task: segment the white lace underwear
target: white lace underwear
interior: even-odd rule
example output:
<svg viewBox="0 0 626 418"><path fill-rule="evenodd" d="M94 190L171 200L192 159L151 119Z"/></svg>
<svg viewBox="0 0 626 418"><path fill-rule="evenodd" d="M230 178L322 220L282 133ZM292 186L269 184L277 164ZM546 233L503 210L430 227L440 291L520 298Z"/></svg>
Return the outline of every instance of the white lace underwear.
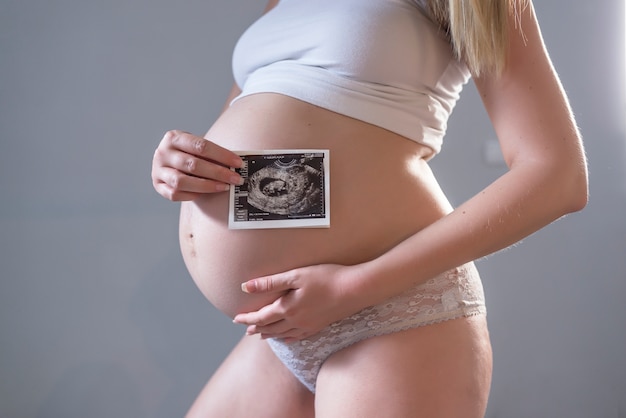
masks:
<svg viewBox="0 0 626 418"><path fill-rule="evenodd" d="M365 339L457 318L481 314L486 314L486 310L483 290L479 275L473 263L469 263L458 268L446 272L382 303L365 309L343 320L334 323L312 337L290 344L278 339L267 339L268 343L277 356L288 368L310 391L315 392L316 379L323 362L334 353L355 343Z"/></svg>

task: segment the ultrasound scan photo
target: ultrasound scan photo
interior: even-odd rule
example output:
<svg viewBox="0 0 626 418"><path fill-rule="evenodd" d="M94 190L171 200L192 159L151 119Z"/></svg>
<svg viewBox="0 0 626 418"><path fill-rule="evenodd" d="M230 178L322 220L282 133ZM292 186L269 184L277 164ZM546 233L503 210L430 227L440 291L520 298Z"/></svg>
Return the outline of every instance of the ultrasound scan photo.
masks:
<svg viewBox="0 0 626 418"><path fill-rule="evenodd" d="M229 211L229 227L234 229L265 228L329 227L329 154L327 150L274 150L259 152L239 152L245 164L241 169L236 170L244 179L244 185L231 188L231 199Z"/></svg>

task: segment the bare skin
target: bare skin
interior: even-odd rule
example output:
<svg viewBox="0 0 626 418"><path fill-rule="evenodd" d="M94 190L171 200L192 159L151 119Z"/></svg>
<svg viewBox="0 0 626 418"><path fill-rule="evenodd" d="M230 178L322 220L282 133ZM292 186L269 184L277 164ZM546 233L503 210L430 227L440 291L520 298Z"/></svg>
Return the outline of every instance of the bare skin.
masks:
<svg viewBox="0 0 626 418"><path fill-rule="evenodd" d="M280 95L258 94L242 99L226 110L206 136L208 141L183 132L168 132L154 155L153 178L156 190L168 199L185 201L181 213L180 242L189 271L205 296L226 314L247 325L249 334L298 340L314 334L331 323L385 299L442 272L508 246L567 213L582 209L586 203L586 169L581 142L564 94L543 45L532 7L520 17L527 42L516 32L511 32L508 65L501 77L485 75L475 81L500 140L510 171L454 211L450 206L424 160L431 152L425 147L384 130ZM335 417L423 416L428 417L483 417L491 378L491 352L485 317L480 316L455 320L365 340L330 356L320 371L315 397L290 375L258 336L244 337L206 386L189 412L190 417L306 416ZM269 149L274 148L322 148L331 149L331 230L231 232L225 227L226 185L238 182L226 167L235 167L239 160L229 149ZM237 263L226 262L232 253L238 254ZM353 211L355 207L368 209L362 213Z"/></svg>
<svg viewBox="0 0 626 418"><path fill-rule="evenodd" d="M316 393L316 416L326 418L339 417L426 417L431 418L470 417L484 417L491 380L492 358L485 318L481 316L459 319L366 340L349 347L331 356L323 366L318 379L318 389Z"/></svg>
<svg viewBox="0 0 626 418"><path fill-rule="evenodd" d="M180 237L182 252L187 266L198 287L213 304L231 317L242 312L254 311L275 300L278 294L247 294L241 291L241 284L247 280L300 267L326 264L353 265L375 258L450 211L450 206L423 157L431 152L425 147L390 132L291 98L275 94L256 94L237 100L211 128L207 135L215 143L239 150L258 149L303 149L318 148L330 150L330 181L331 227L232 231L227 228L227 193L212 193L181 204ZM275 116L268 125L266 109L270 109ZM237 253L237 262L224 262Z"/></svg>
<svg viewBox="0 0 626 418"><path fill-rule="evenodd" d="M318 379L318 390L314 396L280 363L266 343L257 336L245 336L216 372L200 394L186 416L191 418L224 417L297 418L316 417L321 418L350 417L377 418L383 416L444 418L457 417L484 417L491 380L492 357L485 317L473 317L455 320L363 341L333 355L323 366Z"/></svg>
<svg viewBox="0 0 626 418"><path fill-rule="evenodd" d="M257 336L246 336L237 345L211 378L187 413L186 418L229 417L288 418L298 417L305 418L314 417L314 395L305 388L280 362L266 343Z"/></svg>
<svg viewBox="0 0 626 418"><path fill-rule="evenodd" d="M430 151L425 147L373 126L283 96L258 94L234 103L212 128L207 137L234 143L242 150L261 143L263 148L284 148L289 144L298 148L329 148L331 152L331 186L332 228L317 230L306 229L245 231L229 231L226 227L226 194L214 193L189 200L182 206L180 236L183 255L194 280L210 301L230 316L258 309L277 299L277 293L245 294L239 286L248 278L296 267L328 263L352 265L372 259L449 212L451 208L423 159ZM313 396L277 359L264 341L254 337L244 337L208 383L189 412L189 417L247 417L252 412L273 417L314 416L313 404L317 404L315 415L320 417L329 396ZM398 343L412 347L414 353L424 352L430 366L450 364L449 357L462 358L463 351L475 351L473 347L490 347L485 317L476 317L469 321L455 319L456 327L434 325L431 331L397 333ZM452 372L460 382L463 376L475 376L475 368L483 369L485 378L477 387L482 396L467 401L484 407L489 388L491 359L489 350L481 350L482 356L464 364L468 371L460 368ZM372 362L367 343L363 342L350 349L354 359L381 365L366 369L381 383L398 372L383 362ZM250 110L257 107L271 107L281 117L280 132L258 135L264 115ZM419 370L424 364L417 364L411 369L409 360L397 365L400 369L417 373L408 388L418 388L434 379L423 380L426 370ZM335 368L324 365L321 376L339 376ZM440 346L456 348L454 352L441 352L439 356L433 354ZM222 262L236 251L238 255L236 263ZM459 340L459 328L475 337ZM394 341L397 337L380 337L371 341ZM284 135L292 129L300 131L298 135ZM183 133L172 134L191 140L196 140ZM240 117L241 113L250 115L244 124ZM326 378L324 381L341 383L341 379ZM371 199L383 192L387 199ZM403 203L389 206L389 200ZM387 349L394 351L398 348L388 344ZM355 207L368 209L355 212ZM328 366L338 363L328 360ZM415 398L413 390L407 396ZM237 130L230 128L236 122ZM255 141L252 145L242 141ZM463 403L456 403L467 410ZM308 132L302 131L302 123Z"/></svg>

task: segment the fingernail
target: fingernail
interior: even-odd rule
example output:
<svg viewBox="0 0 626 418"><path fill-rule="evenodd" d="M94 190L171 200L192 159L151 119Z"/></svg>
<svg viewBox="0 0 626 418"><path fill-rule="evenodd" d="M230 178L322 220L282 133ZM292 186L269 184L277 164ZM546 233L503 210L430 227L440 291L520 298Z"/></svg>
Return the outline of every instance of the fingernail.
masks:
<svg viewBox="0 0 626 418"><path fill-rule="evenodd" d="M221 183L216 186L217 190L222 191L228 191L230 189L230 185L229 184L225 184Z"/></svg>
<svg viewBox="0 0 626 418"><path fill-rule="evenodd" d="M239 185L243 185L244 181L244 179L240 176L236 175L232 175L234 176L231 176L230 181L232 184Z"/></svg>
<svg viewBox="0 0 626 418"><path fill-rule="evenodd" d="M257 289L255 280L250 280L245 282L241 284L242 291L243 291L247 293L254 293Z"/></svg>
<svg viewBox="0 0 626 418"><path fill-rule="evenodd" d="M235 168L242 168L243 166L243 160L240 158L236 158L238 159L233 160L232 167Z"/></svg>

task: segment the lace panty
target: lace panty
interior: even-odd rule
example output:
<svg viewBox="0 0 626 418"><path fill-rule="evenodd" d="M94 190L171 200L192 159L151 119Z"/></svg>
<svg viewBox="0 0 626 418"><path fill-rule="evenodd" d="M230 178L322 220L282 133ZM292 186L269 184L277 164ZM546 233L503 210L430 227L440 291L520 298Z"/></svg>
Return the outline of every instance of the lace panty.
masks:
<svg viewBox="0 0 626 418"><path fill-rule="evenodd" d="M277 356L300 381L311 391L315 392L316 379L323 362L334 353L364 339L418 327L456 318L486 313L483 290L479 275L473 263L469 263L458 268L446 272L382 303L365 309L345 319L332 324L317 334L307 339L288 344L278 339L268 339L268 343Z"/></svg>

